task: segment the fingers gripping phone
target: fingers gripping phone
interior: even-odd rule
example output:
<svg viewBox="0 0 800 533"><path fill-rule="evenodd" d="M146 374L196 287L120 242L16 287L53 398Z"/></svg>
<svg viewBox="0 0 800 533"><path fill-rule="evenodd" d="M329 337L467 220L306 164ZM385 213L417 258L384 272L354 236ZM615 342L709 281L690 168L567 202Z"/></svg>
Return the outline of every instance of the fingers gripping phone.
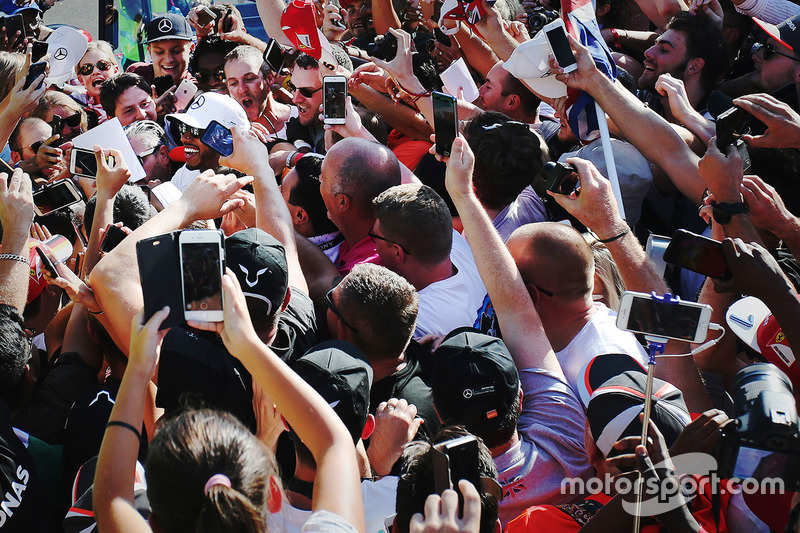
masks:
<svg viewBox="0 0 800 533"><path fill-rule="evenodd" d="M159 76L153 79L152 85L154 86L156 94L160 97L166 92L174 85L174 81L172 75L166 74L168 75Z"/></svg>
<svg viewBox="0 0 800 533"><path fill-rule="evenodd" d="M75 147L71 149L69 168L70 172L76 175L91 178L96 178L98 170L95 154L92 150L88 150ZM115 166L115 159L113 155L108 155L106 160L109 167Z"/></svg>
<svg viewBox="0 0 800 533"><path fill-rule="evenodd" d="M347 77L343 76L327 76L323 78L323 92L324 96L323 105L323 116L325 124L337 125L341 125L345 124L346 116Z"/></svg>
<svg viewBox="0 0 800 533"><path fill-rule="evenodd" d="M179 247L180 265L183 294L183 306L185 319L214 322L223 322L222 290L221 283L224 270L224 258L223 233L217 230L182 231L179 237Z"/></svg>
<svg viewBox="0 0 800 533"><path fill-rule="evenodd" d="M206 6L203 6L196 11L198 24L203 27L215 20L216 20L217 16L213 11Z"/></svg>
<svg viewBox="0 0 800 533"><path fill-rule="evenodd" d="M34 63L30 65L22 90L28 89L31 85L37 78L45 73L47 66L47 62L43 61L39 61L41 62ZM43 79L36 88L39 89L44 82Z"/></svg>
<svg viewBox="0 0 800 533"><path fill-rule="evenodd" d="M106 253L110 252L117 246L127 237L127 233L119 227L113 224L109 224L105 229L102 241L100 242L99 249L101 252Z"/></svg>
<svg viewBox="0 0 800 533"><path fill-rule="evenodd" d="M664 253L664 261L709 277L723 279L729 279L732 275L728 267L722 249L721 242L681 229L674 233Z"/></svg>
<svg viewBox="0 0 800 533"><path fill-rule="evenodd" d="M573 192L579 193L580 185L580 178L578 173L572 165L558 162L546 162L542 173L545 178L546 189L556 194L569 195Z"/></svg>
<svg viewBox="0 0 800 533"><path fill-rule="evenodd" d="M452 96L442 93L433 91L432 97L434 120L434 128L436 139L436 153L448 157L454 141L458 133L457 100Z"/></svg>
<svg viewBox="0 0 800 533"><path fill-rule="evenodd" d="M193 97L194 97L198 90L197 86L191 81L187 79L183 79L176 89L175 94L175 101L176 109L181 110L185 110L189 105Z"/></svg>
<svg viewBox="0 0 800 533"><path fill-rule="evenodd" d="M617 327L624 330L695 343L702 343L706 337L712 310L708 305L682 301L674 302L665 302L660 299L655 299L649 294L627 291L622 294L619 312L617 319Z"/></svg>
<svg viewBox="0 0 800 533"><path fill-rule="evenodd" d="M472 483L479 492L481 491L481 480L478 441L473 435L466 435L443 442L433 447L433 463L435 490L440 496L446 489L453 489L458 493L459 501L459 513L463 513L464 498L458 486L459 480L464 479Z"/></svg>
<svg viewBox="0 0 800 533"><path fill-rule="evenodd" d="M48 271L53 278L58 278L58 274L55 266L50 259L41 248L37 246L35 249L39 257L41 262L44 269Z"/></svg>
<svg viewBox="0 0 800 533"><path fill-rule="evenodd" d="M231 131L227 128L215 120L212 120L201 138L201 142L213 149L223 156L230 156L233 152L233 140Z"/></svg>
<svg viewBox="0 0 800 533"><path fill-rule="evenodd" d="M559 18L543 27L544 32L551 49L556 60L565 73L574 72L577 68L577 62L568 40L565 26L563 20Z"/></svg>

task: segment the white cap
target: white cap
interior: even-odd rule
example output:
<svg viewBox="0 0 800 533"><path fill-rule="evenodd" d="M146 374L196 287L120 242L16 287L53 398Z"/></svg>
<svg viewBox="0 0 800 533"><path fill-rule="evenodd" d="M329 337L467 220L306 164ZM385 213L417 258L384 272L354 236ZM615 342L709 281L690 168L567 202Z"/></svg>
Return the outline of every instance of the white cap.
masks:
<svg viewBox="0 0 800 533"><path fill-rule="evenodd" d="M729 308L726 314L726 321L732 332L736 334L739 338L757 352L761 352L758 342L757 334L760 326L772 313L766 305L759 299L755 297L749 296L735 302Z"/></svg>
<svg viewBox="0 0 800 533"><path fill-rule="evenodd" d="M206 129L212 120L215 120L224 126L231 128L232 126L249 127L250 123L242 106L232 97L212 92L206 92L197 96L189 107L184 113L169 114L165 117L170 120L176 120L200 129Z"/></svg>
<svg viewBox="0 0 800 533"><path fill-rule="evenodd" d="M537 94L549 98L557 98L566 96L567 88L565 84L559 81L551 74L548 60L551 53L551 48L545 37L544 32L540 31L533 38L518 46L509 58L503 65L505 69L517 78L524 82Z"/></svg>
<svg viewBox="0 0 800 533"><path fill-rule="evenodd" d="M86 38L82 33L68 26L62 26L55 29L47 39L49 58L49 74L46 80L48 84L62 83L70 79L74 74L73 70L86 52L88 45Z"/></svg>

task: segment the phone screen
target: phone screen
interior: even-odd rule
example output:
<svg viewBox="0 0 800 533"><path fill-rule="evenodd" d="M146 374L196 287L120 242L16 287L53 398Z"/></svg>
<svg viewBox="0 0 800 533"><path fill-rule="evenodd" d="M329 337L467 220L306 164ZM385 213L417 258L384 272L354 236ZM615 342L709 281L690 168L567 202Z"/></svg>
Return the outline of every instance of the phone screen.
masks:
<svg viewBox="0 0 800 533"><path fill-rule="evenodd" d="M264 58L268 66L273 73L279 73L284 63L283 52L278 42L273 39L270 39L267 49L264 55Z"/></svg>
<svg viewBox="0 0 800 533"><path fill-rule="evenodd" d="M106 253L111 251L123 241L127 236L126 232L117 226L110 224L105 230L103 239L100 245L100 251Z"/></svg>
<svg viewBox="0 0 800 533"><path fill-rule="evenodd" d="M457 135L457 120L456 99L452 96L437 92L433 92L432 96L434 119L434 127L436 138L436 153L449 157L452 145Z"/></svg>
<svg viewBox="0 0 800 533"><path fill-rule="evenodd" d="M216 121L212 121L201 138L202 142L224 156L230 156L233 152L233 142L232 135L229 129L223 126Z"/></svg>
<svg viewBox="0 0 800 533"><path fill-rule="evenodd" d="M62 182L44 188L33 195L34 203L43 215L66 207L80 200L75 191L74 186L67 182Z"/></svg>
<svg viewBox="0 0 800 533"><path fill-rule="evenodd" d="M679 231L674 234L664 254L664 261L713 278L728 279L731 274L727 266L720 242L684 231Z"/></svg>
<svg viewBox="0 0 800 533"><path fill-rule="evenodd" d="M788 482L785 484L792 488L796 485L798 478L797 472L800 467L800 458L797 454L740 446L732 475L742 480L753 478L761 480L767 478L781 478Z"/></svg>
<svg viewBox="0 0 800 533"><path fill-rule="evenodd" d="M337 123L343 123L346 116L346 79L323 79L324 91L323 116L325 120L333 120Z"/></svg>
<svg viewBox="0 0 800 533"><path fill-rule="evenodd" d="M37 41L39 40L33 42L32 47L32 52L31 61L35 63L42 59L46 55L48 51L48 43L44 41Z"/></svg>
<svg viewBox="0 0 800 533"><path fill-rule="evenodd" d="M181 246L184 310L188 312L195 311L222 311L221 272L220 244L215 242L183 242Z"/></svg>
<svg viewBox="0 0 800 533"><path fill-rule="evenodd" d="M576 60L570 46L563 26L558 26L546 32L546 36L549 42L556 60L561 68L566 68L576 64Z"/></svg>
<svg viewBox="0 0 800 533"><path fill-rule="evenodd" d="M25 35L24 19L21 13L12 16L5 17L2 22L6 29L6 33L9 43L13 43L16 32L19 31L20 33L17 40L25 39L26 33Z"/></svg>
<svg viewBox="0 0 800 533"><path fill-rule="evenodd" d="M683 339L689 341L694 339L703 309L699 307L660 302L648 297L640 297L634 296L632 299L628 322L626 329L642 333L659 336Z"/></svg>
<svg viewBox="0 0 800 533"><path fill-rule="evenodd" d="M44 74L47 67L47 63L42 61L43 62L34 63L30 65L23 88L23 90L28 89L35 79ZM37 89L41 86L41 82L37 88Z"/></svg>
<svg viewBox="0 0 800 533"><path fill-rule="evenodd" d="M88 150L73 148L72 151L72 157L74 161L75 174L90 177L96 177L97 173L97 163L94 152Z"/></svg>

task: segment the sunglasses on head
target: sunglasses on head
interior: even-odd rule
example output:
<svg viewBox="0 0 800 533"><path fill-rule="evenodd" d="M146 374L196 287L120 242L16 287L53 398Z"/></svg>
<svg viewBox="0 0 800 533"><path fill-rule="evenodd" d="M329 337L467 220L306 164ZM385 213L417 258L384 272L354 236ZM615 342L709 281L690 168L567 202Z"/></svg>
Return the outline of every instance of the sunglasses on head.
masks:
<svg viewBox="0 0 800 533"><path fill-rule="evenodd" d="M80 75L86 76L90 75L94 71L95 67L101 72L105 72L109 70L113 66L113 62L106 60L100 60L95 64L87 63L83 64L78 67L77 72Z"/></svg>
<svg viewBox="0 0 800 533"><path fill-rule="evenodd" d="M213 72L203 69L204 70L199 70L194 74L196 79L198 83L203 84L209 83L213 77L217 81L221 82L225 82L226 79L223 68L219 68L219 69Z"/></svg>
<svg viewBox="0 0 800 533"><path fill-rule="evenodd" d="M322 89L322 86L316 89L312 89L307 87L299 87L301 88L296 87L290 82L288 83L290 90L299 92L303 97L307 98L311 98L314 94Z"/></svg>
<svg viewBox="0 0 800 533"><path fill-rule="evenodd" d="M203 129L191 126L183 122L177 122L176 127L179 135L183 136L188 132L192 137L199 138L205 133L205 129Z"/></svg>
<svg viewBox="0 0 800 533"><path fill-rule="evenodd" d="M769 43L755 43L752 48L751 53L755 54L758 50L763 49L763 54L764 60L769 60L773 55L777 55L785 57L797 62L800 62L800 58L781 52L777 51L773 45Z"/></svg>

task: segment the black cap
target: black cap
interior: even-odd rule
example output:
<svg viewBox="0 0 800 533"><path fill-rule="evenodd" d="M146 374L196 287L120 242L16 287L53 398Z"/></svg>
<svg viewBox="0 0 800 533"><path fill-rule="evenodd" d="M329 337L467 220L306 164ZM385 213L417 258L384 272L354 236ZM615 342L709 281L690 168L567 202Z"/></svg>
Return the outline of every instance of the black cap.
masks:
<svg viewBox="0 0 800 533"><path fill-rule="evenodd" d="M331 406L344 423L351 435L355 444L361 438L369 412L370 389L373 373L364 355L357 347L342 341L329 341L315 346L292 364L292 369L314 388Z"/></svg>
<svg viewBox="0 0 800 533"><path fill-rule="evenodd" d="M177 13L165 13L156 17L147 23L145 32L146 34L146 43L150 43L161 40L174 39L191 41L193 37L192 29L185 17Z"/></svg>
<svg viewBox="0 0 800 533"><path fill-rule="evenodd" d="M236 275L244 293L248 300L248 307L252 312L254 308L261 308L252 301L257 300L264 305L266 317L273 316L280 308L286 295L288 284L288 270L284 247L278 240L259 228L250 228L238 232L225 239L226 264Z"/></svg>
<svg viewBox="0 0 800 533"><path fill-rule="evenodd" d="M435 406L444 422L464 424L470 431L482 433L497 430L518 398L520 385L517 369L512 357L502 340L478 332L471 328L460 328L450 333L433 355L433 372L432 387Z"/></svg>

